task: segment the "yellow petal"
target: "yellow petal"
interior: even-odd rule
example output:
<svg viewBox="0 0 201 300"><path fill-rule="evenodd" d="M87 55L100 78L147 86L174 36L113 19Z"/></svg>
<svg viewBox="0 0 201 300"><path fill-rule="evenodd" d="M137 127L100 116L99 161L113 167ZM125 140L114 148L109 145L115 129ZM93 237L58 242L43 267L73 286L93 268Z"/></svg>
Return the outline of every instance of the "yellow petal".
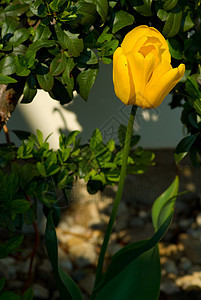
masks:
<svg viewBox="0 0 201 300"><path fill-rule="evenodd" d="M122 48L124 53L126 53L130 52L135 48L137 41L141 38L143 38L142 44L143 43L147 40L146 34L148 26L144 25L142 25L137 27L136 27L132 30L125 36L123 41L121 45Z"/></svg>
<svg viewBox="0 0 201 300"><path fill-rule="evenodd" d="M158 107L169 93L179 81L183 76L185 71L185 66L184 64L180 64L178 68L171 69L166 73L159 77L160 74L158 72L158 76L154 75L154 79L153 77L150 82L147 84L146 89L144 93L144 99L145 99L143 108L154 108Z"/></svg>
<svg viewBox="0 0 201 300"><path fill-rule="evenodd" d="M130 89L131 91L129 74L128 68L128 64L126 56L122 53L122 50L119 46L114 53L113 60L113 80L115 93L118 98L125 104L127 104L130 96Z"/></svg>
<svg viewBox="0 0 201 300"><path fill-rule="evenodd" d="M138 41L138 44L140 39L141 47L146 41L149 43L157 44L160 42L162 46L160 47L164 50L163 51L162 57L169 62L171 61L171 57L169 52L169 48L167 43L165 39L161 33L156 29L152 27L149 27L145 25L141 25L141 26L136 27L127 34L124 39L121 45L122 49L125 54L131 51L139 51L139 44L137 48L137 43Z"/></svg>
<svg viewBox="0 0 201 300"><path fill-rule="evenodd" d="M144 92L145 87L149 80L152 74L154 68L155 62L155 56L151 53L149 53L145 58L141 53L137 52L139 53L130 53L127 55L129 70L132 76L132 78L135 90L135 93L131 94L130 100L129 100L128 104L136 105L138 106L142 106L143 104L141 103L142 99L142 96Z"/></svg>

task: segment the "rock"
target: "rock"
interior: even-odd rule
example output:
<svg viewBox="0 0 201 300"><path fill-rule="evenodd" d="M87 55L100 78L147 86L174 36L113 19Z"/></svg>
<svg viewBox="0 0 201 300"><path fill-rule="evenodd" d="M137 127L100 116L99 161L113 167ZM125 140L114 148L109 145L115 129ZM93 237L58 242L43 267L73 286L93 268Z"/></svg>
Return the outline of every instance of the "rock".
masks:
<svg viewBox="0 0 201 300"><path fill-rule="evenodd" d="M38 266L38 270L39 272L43 272L47 273L52 272L52 267L50 261L47 259L43 259L42 263Z"/></svg>
<svg viewBox="0 0 201 300"><path fill-rule="evenodd" d="M185 272L186 272L192 267L192 263L189 259L185 257L181 257L179 267L180 268Z"/></svg>
<svg viewBox="0 0 201 300"><path fill-rule="evenodd" d="M162 281L160 288L161 291L168 295L172 295L180 291L179 287L176 285L174 281L169 279L166 279Z"/></svg>
<svg viewBox="0 0 201 300"><path fill-rule="evenodd" d="M173 244L169 244L161 242L159 244L159 251L161 256L164 256L173 258L177 259L181 257L182 254L180 250L177 246L178 245Z"/></svg>
<svg viewBox="0 0 201 300"><path fill-rule="evenodd" d="M15 279L16 277L17 271L16 260L12 257L7 257L3 259L2 258L1 263L3 269L4 267L7 272L8 278L11 279Z"/></svg>
<svg viewBox="0 0 201 300"><path fill-rule="evenodd" d="M95 250L95 248L91 243L87 242L82 239L78 237L72 237L72 238L68 240L67 248L68 248L69 257L71 257L76 266L82 268L91 265L95 264L95 263L97 259L97 254Z"/></svg>
<svg viewBox="0 0 201 300"><path fill-rule="evenodd" d="M116 222L115 223L114 228L116 231L120 231L126 228L128 224L128 222L130 218L130 214L128 209L125 203L124 202L120 202L119 207L117 214Z"/></svg>
<svg viewBox="0 0 201 300"><path fill-rule="evenodd" d="M49 299L49 294L48 289L43 286L39 284L35 283L35 285L34 283L32 287L33 291L34 297L39 298L45 299Z"/></svg>
<svg viewBox="0 0 201 300"><path fill-rule="evenodd" d="M191 226L194 220L191 218L189 219L183 219L179 220L178 224L181 229L184 230L189 229Z"/></svg>
<svg viewBox="0 0 201 300"><path fill-rule="evenodd" d="M168 274L171 274L178 275L178 270L174 261L173 260L169 260L169 258L164 264L164 268Z"/></svg>
<svg viewBox="0 0 201 300"><path fill-rule="evenodd" d="M187 258L194 264L201 264L201 242L193 237L184 233L183 233L179 235L179 241L184 247L184 253Z"/></svg>
<svg viewBox="0 0 201 300"><path fill-rule="evenodd" d="M94 285L95 281L95 275L90 273L88 275L87 273L87 277L86 275L79 283L80 287L89 295L91 295Z"/></svg>
<svg viewBox="0 0 201 300"><path fill-rule="evenodd" d="M110 243L107 250L109 255L112 256L118 251L121 249L122 249L123 246L120 244L112 242L113 243Z"/></svg>
<svg viewBox="0 0 201 300"><path fill-rule="evenodd" d="M129 220L129 227L134 227L132 228L138 227L142 227L144 224L144 219L140 217L134 216L132 216Z"/></svg>
<svg viewBox="0 0 201 300"><path fill-rule="evenodd" d="M8 285L9 285L9 289L14 290L18 289L19 290L22 286L23 288L23 284L24 284L22 281L18 280L9 280Z"/></svg>
<svg viewBox="0 0 201 300"><path fill-rule="evenodd" d="M197 215L196 219L196 223L200 228L201 226L201 213Z"/></svg>
<svg viewBox="0 0 201 300"><path fill-rule="evenodd" d="M177 286L183 288L181 289L188 290L201 289L201 272L195 272L191 275L187 275L182 277L177 278L176 280L176 284Z"/></svg>

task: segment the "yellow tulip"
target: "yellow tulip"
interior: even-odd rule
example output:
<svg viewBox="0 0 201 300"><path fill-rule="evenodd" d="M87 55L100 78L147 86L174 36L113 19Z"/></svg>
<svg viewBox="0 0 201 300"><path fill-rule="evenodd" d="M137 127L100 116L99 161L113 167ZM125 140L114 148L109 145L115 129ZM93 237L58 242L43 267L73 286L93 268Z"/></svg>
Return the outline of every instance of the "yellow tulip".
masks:
<svg viewBox="0 0 201 300"><path fill-rule="evenodd" d="M185 65L181 64L176 68L172 68L171 63L171 57L168 45L165 39L159 31L152 27L143 25L135 28L126 35L120 47L118 47L114 53L113 60L113 78L115 93L120 100L127 105L135 105L144 108L155 108L160 105L162 101L183 76L185 71Z"/></svg>

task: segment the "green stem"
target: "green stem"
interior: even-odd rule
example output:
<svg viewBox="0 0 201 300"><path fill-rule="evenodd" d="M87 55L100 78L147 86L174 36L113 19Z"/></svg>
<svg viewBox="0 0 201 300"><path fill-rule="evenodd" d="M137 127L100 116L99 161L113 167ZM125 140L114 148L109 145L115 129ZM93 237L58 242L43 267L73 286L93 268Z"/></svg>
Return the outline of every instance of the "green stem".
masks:
<svg viewBox="0 0 201 300"><path fill-rule="evenodd" d="M100 281L102 276L103 265L106 251L115 220L119 205L122 196L126 174L127 165L128 157L130 149L130 143L133 130L133 125L137 109L137 107L133 105L130 115L127 128L124 146L122 164L120 174L120 179L116 196L114 201L112 210L109 222L106 231L99 258L98 263L96 275L96 279L94 288L94 290Z"/></svg>

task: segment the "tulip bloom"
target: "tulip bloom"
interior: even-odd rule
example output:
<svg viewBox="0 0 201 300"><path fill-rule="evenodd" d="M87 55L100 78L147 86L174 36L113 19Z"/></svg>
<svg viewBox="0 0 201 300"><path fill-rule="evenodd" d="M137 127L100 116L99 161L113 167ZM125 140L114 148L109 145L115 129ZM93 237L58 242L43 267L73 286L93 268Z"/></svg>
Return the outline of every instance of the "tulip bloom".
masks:
<svg viewBox="0 0 201 300"><path fill-rule="evenodd" d="M120 100L127 105L135 105L144 108L155 108L160 105L162 101L183 76L185 71L185 64L180 64L178 68L172 68L171 63L171 57L168 45L165 39L157 29L143 25L135 28L126 35L120 47L118 47L114 53L113 60L113 78L115 93Z"/></svg>

